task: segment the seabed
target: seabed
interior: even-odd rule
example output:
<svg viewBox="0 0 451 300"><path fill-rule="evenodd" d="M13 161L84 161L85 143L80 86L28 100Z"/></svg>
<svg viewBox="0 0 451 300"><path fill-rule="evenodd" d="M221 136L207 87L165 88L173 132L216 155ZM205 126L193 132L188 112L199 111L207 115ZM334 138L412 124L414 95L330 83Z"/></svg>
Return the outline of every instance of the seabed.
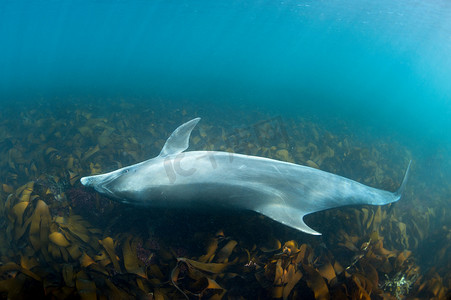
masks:
<svg viewBox="0 0 451 300"><path fill-rule="evenodd" d="M143 209L117 203L83 187L78 180L83 176L101 173L139 162L157 155L169 134L180 124L199 115L203 120L192 133L190 149L219 150L267 157L314 167L350 178L368 185L393 191L397 189L409 160L413 159L413 174L415 169L415 159L407 149L394 141L375 141L368 143L344 130L336 131L312 119L274 116L247 112L197 111L187 105L176 110L166 108L164 103L149 105L110 99L107 112L100 102L26 106L6 108L0 113L0 297L7 299L43 298L62 299L342 299L451 299L451 214L439 206L424 208L425 197L420 191L429 188L412 179L402 200L394 205L380 207L366 206L335 209L308 216L306 223L324 234L320 237L307 235L250 212L195 213L190 211L163 209ZM450 190L444 186L443 196Z"/></svg>

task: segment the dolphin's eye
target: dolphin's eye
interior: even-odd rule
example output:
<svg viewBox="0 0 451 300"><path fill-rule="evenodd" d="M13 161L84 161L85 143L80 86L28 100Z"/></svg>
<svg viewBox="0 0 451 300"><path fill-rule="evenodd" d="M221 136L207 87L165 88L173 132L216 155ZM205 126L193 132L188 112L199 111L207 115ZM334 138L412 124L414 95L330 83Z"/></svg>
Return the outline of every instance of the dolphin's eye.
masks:
<svg viewBox="0 0 451 300"><path fill-rule="evenodd" d="M129 169L125 169L127 170L122 171L122 174L125 174L129 172Z"/></svg>

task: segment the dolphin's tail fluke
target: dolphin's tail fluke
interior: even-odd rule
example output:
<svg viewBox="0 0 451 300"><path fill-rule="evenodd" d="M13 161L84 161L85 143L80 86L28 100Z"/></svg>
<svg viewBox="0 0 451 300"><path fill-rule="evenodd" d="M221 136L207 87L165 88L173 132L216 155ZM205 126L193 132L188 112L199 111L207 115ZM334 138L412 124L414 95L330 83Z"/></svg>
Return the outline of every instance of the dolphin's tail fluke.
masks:
<svg viewBox="0 0 451 300"><path fill-rule="evenodd" d="M394 193L398 200L401 198L405 188L406 184L408 180L411 163L411 161L410 160L407 169L405 173L404 178L398 190Z"/></svg>

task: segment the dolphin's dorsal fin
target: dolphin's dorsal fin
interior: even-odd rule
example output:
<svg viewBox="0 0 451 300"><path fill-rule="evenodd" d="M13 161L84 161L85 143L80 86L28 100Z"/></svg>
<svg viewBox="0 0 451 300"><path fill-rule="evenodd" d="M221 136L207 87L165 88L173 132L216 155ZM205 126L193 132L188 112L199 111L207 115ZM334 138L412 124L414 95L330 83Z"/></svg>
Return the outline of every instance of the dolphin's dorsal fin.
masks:
<svg viewBox="0 0 451 300"><path fill-rule="evenodd" d="M183 124L176 129L170 136L167 140L160 153L159 156L162 157L169 155L178 154L186 150L189 146L189 141L190 135L193 129L197 124L200 120L200 118L196 118Z"/></svg>
<svg viewBox="0 0 451 300"><path fill-rule="evenodd" d="M318 232L309 227L304 223L303 218L305 214L297 209L283 204L277 203L267 204L259 207L254 210L272 219L285 225L304 232L314 235L322 235Z"/></svg>

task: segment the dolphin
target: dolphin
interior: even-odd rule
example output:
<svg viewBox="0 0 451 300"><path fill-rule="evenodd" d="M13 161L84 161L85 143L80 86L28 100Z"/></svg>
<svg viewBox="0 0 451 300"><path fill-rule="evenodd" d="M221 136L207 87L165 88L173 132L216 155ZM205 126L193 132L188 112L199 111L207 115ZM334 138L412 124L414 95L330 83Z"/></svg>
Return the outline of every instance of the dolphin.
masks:
<svg viewBox="0 0 451 300"><path fill-rule="evenodd" d="M85 186L94 188L97 192L124 203L155 207L179 207L197 209L208 207L251 210L264 215L276 221L309 234L320 235L320 233L307 226L302 219L305 215L324 210L349 205L383 205L395 202L400 199L408 178L410 161L400 188L395 192L380 190L343 177L313 168L292 163L266 158L226 152L210 151L185 151L189 146L190 134L201 118L196 118L178 127L169 137L159 155L154 158L104 174L82 177L80 182Z"/></svg>

